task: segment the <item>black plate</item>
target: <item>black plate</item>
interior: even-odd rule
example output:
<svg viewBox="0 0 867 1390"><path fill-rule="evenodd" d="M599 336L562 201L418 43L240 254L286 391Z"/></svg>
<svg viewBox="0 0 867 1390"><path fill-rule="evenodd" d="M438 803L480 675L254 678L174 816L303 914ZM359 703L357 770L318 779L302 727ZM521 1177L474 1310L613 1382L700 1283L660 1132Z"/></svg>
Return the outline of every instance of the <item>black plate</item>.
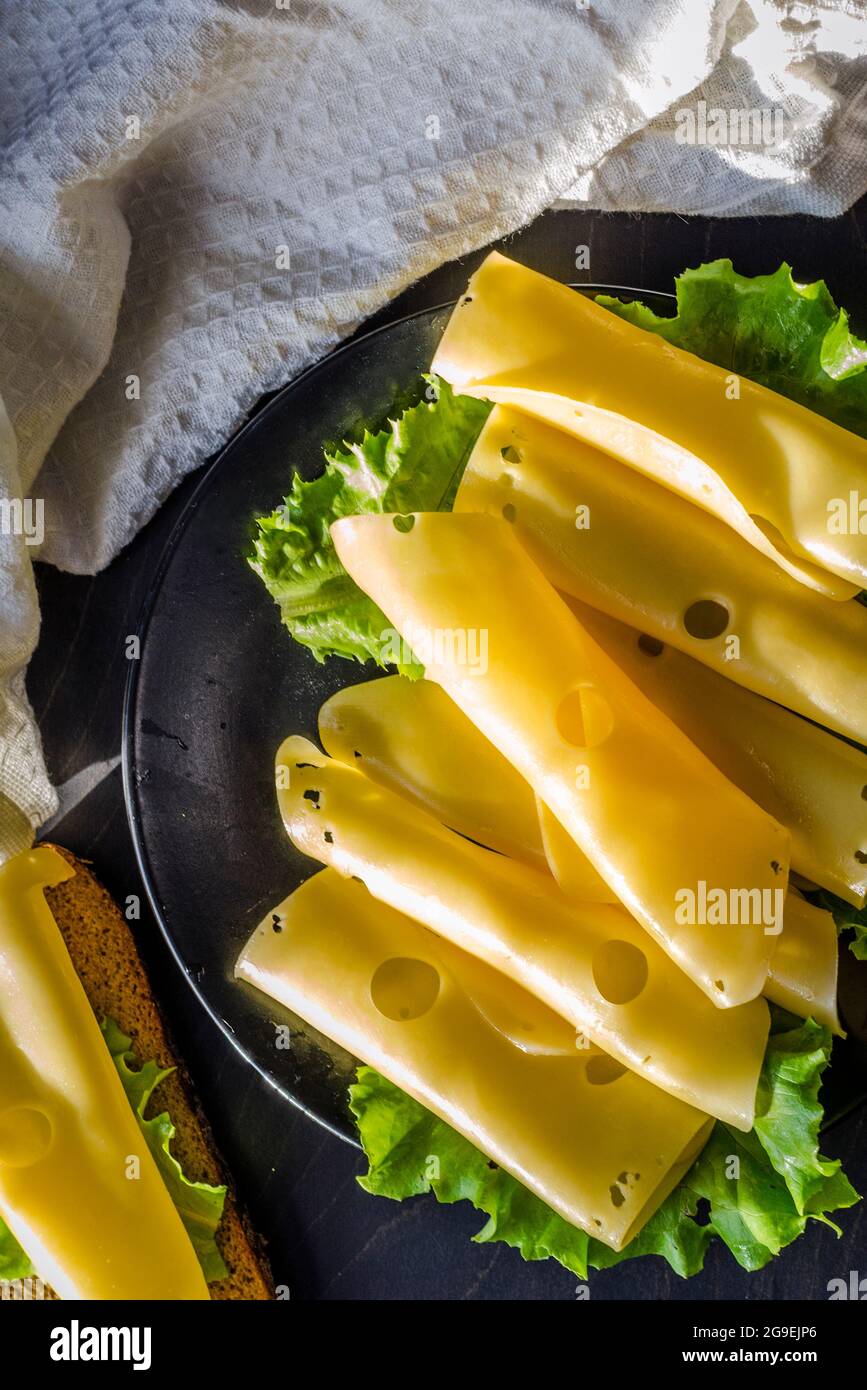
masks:
<svg viewBox="0 0 867 1390"><path fill-rule="evenodd" d="M239 1050L286 1098L343 1138L355 1141L345 1097L353 1059L233 974L234 960L263 914L319 867L293 849L279 821L273 787L273 753L288 732L315 736L321 703L339 687L371 677L372 670L335 658L321 666L282 629L276 607L245 562L256 516L273 508L286 493L294 469L309 479L322 469L322 443L336 444L360 423L377 423L428 367L452 307L448 304L412 316L350 342L288 385L238 433L202 478L167 545L140 619L141 660L131 661L124 711L124 787L133 841L152 908L170 947L201 1002ZM581 287L642 298L660 313L671 313L674 296L607 286ZM843 1085L835 1110L849 1108L856 1097L855 1069L847 1080L834 1064ZM276 1023L293 1027L292 1048L278 1049Z"/></svg>

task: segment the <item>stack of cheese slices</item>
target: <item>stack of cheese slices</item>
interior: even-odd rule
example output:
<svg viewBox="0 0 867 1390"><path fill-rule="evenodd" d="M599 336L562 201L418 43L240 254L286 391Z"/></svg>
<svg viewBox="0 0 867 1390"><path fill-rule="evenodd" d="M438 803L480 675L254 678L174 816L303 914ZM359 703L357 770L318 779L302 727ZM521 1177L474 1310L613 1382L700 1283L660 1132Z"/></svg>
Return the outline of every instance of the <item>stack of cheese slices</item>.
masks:
<svg viewBox="0 0 867 1390"><path fill-rule="evenodd" d="M321 749L293 736L277 752L278 803L292 843L325 866L266 918L243 950L236 971L388 1077L447 1122L573 1224L619 1250L633 1237L695 1159L717 1118L749 1131L769 1026L768 999L837 1031L835 923L799 891L818 885L859 906L867 889L867 757L847 739L867 744L867 609L853 598L867 583L867 536L829 527L830 508L867 479L867 443L791 401L678 350L553 281L493 253L478 270L452 316L431 368L456 389L494 403L465 470L453 512L345 517L331 528L339 560L426 668L423 682L392 676L340 690L320 712Z"/></svg>

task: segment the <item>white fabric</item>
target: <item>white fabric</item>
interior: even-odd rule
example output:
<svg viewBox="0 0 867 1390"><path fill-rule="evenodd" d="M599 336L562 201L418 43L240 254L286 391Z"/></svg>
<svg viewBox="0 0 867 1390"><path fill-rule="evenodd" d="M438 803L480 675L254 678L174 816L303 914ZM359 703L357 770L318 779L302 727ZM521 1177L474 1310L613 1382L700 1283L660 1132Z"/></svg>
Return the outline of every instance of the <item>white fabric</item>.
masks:
<svg viewBox="0 0 867 1390"><path fill-rule="evenodd" d="M226 439L261 393L289 379L410 282L442 263L522 225L565 194L599 208L838 213L865 190L864 33L861 4L717 0L310 0L11 0L0 8L0 116L6 159L0 178L0 391L18 440L0 435L0 497L44 500L43 559L75 572L96 572L137 532L180 478ZM0 858L20 846L23 826L37 826L55 806L21 680L39 628L30 563L39 547L7 534L0 541ZM678 145L678 110L702 100L711 105L786 108L786 137L772 150Z"/></svg>

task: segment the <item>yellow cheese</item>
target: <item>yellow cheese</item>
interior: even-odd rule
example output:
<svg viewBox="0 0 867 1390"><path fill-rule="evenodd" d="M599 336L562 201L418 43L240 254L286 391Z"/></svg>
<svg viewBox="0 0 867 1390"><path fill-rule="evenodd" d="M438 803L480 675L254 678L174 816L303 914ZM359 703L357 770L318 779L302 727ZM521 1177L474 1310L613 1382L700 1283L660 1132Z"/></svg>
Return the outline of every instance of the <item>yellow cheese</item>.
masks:
<svg viewBox="0 0 867 1390"><path fill-rule="evenodd" d="M791 889L786 900L784 930L778 941L765 991L766 997L800 1017L812 1017L838 1035L843 1035L837 1012L837 985L838 945L836 928L832 914L809 903Z"/></svg>
<svg viewBox="0 0 867 1390"><path fill-rule="evenodd" d="M390 676L340 689L324 703L319 714L319 735L327 753L347 764L356 765L372 780L412 800L448 826L493 849L542 868L545 862L533 792L499 751L466 718L440 687L428 681L410 681L400 676Z"/></svg>
<svg viewBox="0 0 867 1390"><path fill-rule="evenodd" d="M672 962L621 907L576 903L564 897L548 875L483 848L448 830L425 812L371 782L357 770L328 758L302 737L285 740L277 755L278 802L287 831L297 848L349 877L359 878L374 897L414 919L525 988L617 1060L679 1098L744 1130L752 1126L756 1087L768 1030L767 1006L759 998L734 1010L719 1009Z"/></svg>
<svg viewBox="0 0 867 1390"><path fill-rule="evenodd" d="M792 831L794 864L806 876L855 902L863 899L867 868L843 850L855 827L867 819L867 803L861 793L867 782L867 760L862 753L778 706L738 688L675 650L640 641L636 632L573 599L575 613L598 643L731 779ZM322 741L331 757L353 764L379 784L399 792L472 839L531 862L526 852L534 829L526 783L437 686L392 675L344 689L328 700L318 716ZM811 1016L840 1033L836 1009L837 939L833 918L789 890L784 911L784 930L774 949L764 995L801 1016ZM563 892L583 903L618 901L550 810L538 801L538 821L550 871ZM513 1022L507 1005L488 1000L485 1014L520 1046L555 1052L558 1045ZM574 1046L574 1031L547 1009L543 1011L565 1031L569 1052ZM488 977L516 990L506 977L482 967ZM473 958L462 954L464 972Z"/></svg>
<svg viewBox="0 0 867 1390"><path fill-rule="evenodd" d="M713 514L801 582L841 599L867 587L867 528L850 524L851 496L860 497L867 468L867 441L787 398L692 355L631 324L568 287L493 252L473 276L446 329L431 368L455 386L505 403L518 403L597 446Z"/></svg>
<svg viewBox="0 0 867 1390"><path fill-rule="evenodd" d="M867 803L860 793L867 782L867 761L859 751L778 706L740 689L678 652L646 641L641 646L636 632L573 599L574 611L594 638L657 704L740 786L793 832L793 861L804 875L857 903L860 897L851 880L864 884L867 868L842 850L854 827L867 818ZM472 839L525 859L532 823L526 783L437 686L393 675L347 688L328 700L319 715L320 736L330 756L353 764L378 783L405 795ZM811 1016L840 1033L836 1010L837 938L833 917L807 903L790 889L784 911L784 930L775 947L764 995L801 1016ZM583 903L618 901L550 810L538 801L538 821L550 871L563 892ZM487 1005L487 1016L520 1046L540 1050L539 1035L517 1025L496 1001ZM482 967L488 977L516 990L506 977ZM506 832L495 837L489 827L509 817ZM570 1046L574 1048L574 1031L558 1019ZM557 1051L557 1044L546 1041L543 1050ZM463 954L464 972L473 958Z"/></svg>
<svg viewBox="0 0 867 1390"><path fill-rule="evenodd" d="M618 899L571 836L549 808L537 798L537 813L549 870L563 893L567 896L583 902L617 903Z"/></svg>
<svg viewBox="0 0 867 1390"><path fill-rule="evenodd" d="M862 743L867 740L867 608L857 602L837 603L798 584L709 514L570 436L525 414L499 407L493 409L471 455L456 501L456 512L484 512L511 520L517 536L555 587L697 658L735 682Z"/></svg>
<svg viewBox="0 0 867 1390"><path fill-rule="evenodd" d="M857 906L863 904L867 890L867 755L778 705L736 685L677 650L641 633L572 598L569 605L592 636L653 702L676 723L725 775L792 833L791 866L812 883L819 884Z"/></svg>
<svg viewBox="0 0 867 1390"><path fill-rule="evenodd" d="M48 847L18 855L0 868L0 1214L45 1281L64 1299L205 1300L210 1296L197 1257L148 1148L42 890L72 877L72 870Z"/></svg>
<svg viewBox="0 0 867 1390"><path fill-rule="evenodd" d="M708 1137L712 1121L591 1049L573 1052L571 1057L534 1055L515 1046L477 1010L474 998L478 972L467 989L459 952L446 953L436 936L377 902L362 887L327 870L312 877L277 909L283 929L275 934L270 913L250 939L237 964L235 972L376 1069L460 1133L569 1222L618 1250L632 1238L686 1171ZM527 1001L514 1007L520 1015L537 1007Z"/></svg>
<svg viewBox="0 0 867 1390"><path fill-rule="evenodd" d="M405 519L371 515L342 519L331 527L339 557L353 578L376 601L413 650L425 649L426 670L512 763L569 832L616 895L680 966L723 1008L759 995L766 977L774 934L780 930L788 864L788 834L727 780L634 685L583 630L503 521L478 515L418 514L410 527ZM707 913L709 890L717 906ZM752 900L733 896L753 891Z"/></svg>
<svg viewBox="0 0 867 1390"><path fill-rule="evenodd" d="M846 580L793 553L774 523L749 512L715 471L696 456L637 421L587 403L546 391L488 384L465 388L466 393L521 411L562 430L636 470L719 518L762 554L769 558L794 579L835 600L852 599L862 586ZM759 473L752 454L744 451L740 440L727 446L727 459L742 461L743 491L757 503L761 500L779 518L779 508L768 504L764 487L758 484Z"/></svg>

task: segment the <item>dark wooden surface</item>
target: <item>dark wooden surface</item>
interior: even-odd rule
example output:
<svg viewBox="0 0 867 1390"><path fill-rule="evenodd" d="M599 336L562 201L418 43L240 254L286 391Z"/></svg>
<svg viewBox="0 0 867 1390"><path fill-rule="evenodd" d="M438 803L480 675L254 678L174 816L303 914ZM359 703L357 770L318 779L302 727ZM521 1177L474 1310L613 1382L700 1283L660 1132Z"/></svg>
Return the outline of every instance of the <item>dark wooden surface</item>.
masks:
<svg viewBox="0 0 867 1390"><path fill-rule="evenodd" d="M321 1300L574 1300L576 1279L551 1262L529 1265L506 1247L473 1245L469 1238L482 1223L467 1205L443 1209L427 1197L396 1205L364 1194L354 1181L362 1166L358 1153L289 1107L237 1057L229 1043L200 1010L144 908L138 936L157 991L255 1225L269 1241L276 1280L288 1284L294 1298ZM669 290L678 270L725 255L745 274L766 273L788 259L800 281L824 277L837 301L851 310L855 327L867 333L867 200L833 223L804 218L713 220L672 216L604 215L570 211L552 211L502 245L509 253L559 278ZM127 669L124 648L168 533L191 489L187 479L154 520L105 572L90 579L37 567L43 617L42 637L28 674L28 690L42 731L48 766L55 783L63 783L82 767L119 754L122 693ZM748 1276L723 1249L712 1252L703 1275L682 1282L657 1258L591 1276L592 1299L825 1299L829 1279L867 1270L867 1217L857 1209L843 1215L844 1238L817 1223L764 1271ZM131 851L118 768L66 818L54 836L89 860L117 899L142 892ZM481 254L447 266L410 289L371 322L371 326L457 296ZM856 1187L867 1193L867 1106L830 1132L825 1151L841 1158ZM575 271L575 247L590 246L590 268Z"/></svg>

